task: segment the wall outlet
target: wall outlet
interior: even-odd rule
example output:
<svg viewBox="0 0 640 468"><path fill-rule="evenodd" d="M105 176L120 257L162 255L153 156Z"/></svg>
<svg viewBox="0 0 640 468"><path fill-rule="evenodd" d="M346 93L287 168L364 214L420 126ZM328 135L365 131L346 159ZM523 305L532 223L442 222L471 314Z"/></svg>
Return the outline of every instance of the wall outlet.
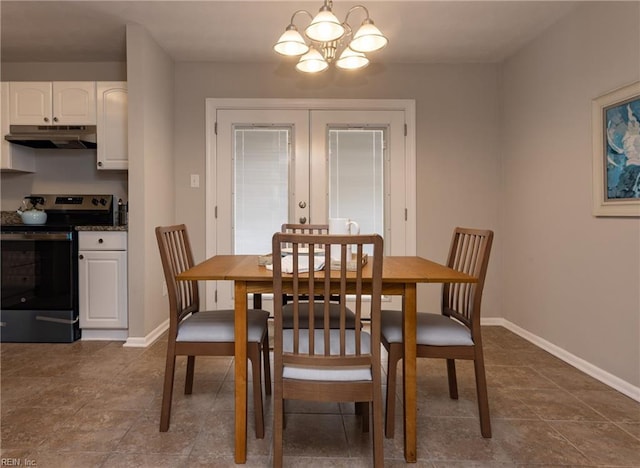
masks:
<svg viewBox="0 0 640 468"><path fill-rule="evenodd" d="M162 296L166 296L168 295L168 291L166 281L163 280L162 285Z"/></svg>
<svg viewBox="0 0 640 468"><path fill-rule="evenodd" d="M191 188L199 188L199 175L197 174L191 174L190 177L190 184Z"/></svg>

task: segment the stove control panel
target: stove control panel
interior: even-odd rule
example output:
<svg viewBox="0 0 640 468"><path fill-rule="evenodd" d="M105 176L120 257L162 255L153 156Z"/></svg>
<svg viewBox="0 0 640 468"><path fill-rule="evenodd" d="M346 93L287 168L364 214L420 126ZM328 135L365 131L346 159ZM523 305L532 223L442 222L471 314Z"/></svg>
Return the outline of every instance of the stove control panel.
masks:
<svg viewBox="0 0 640 468"><path fill-rule="evenodd" d="M57 195L31 195L44 198L44 209L48 212L85 211L112 211L114 195L69 195L59 194Z"/></svg>

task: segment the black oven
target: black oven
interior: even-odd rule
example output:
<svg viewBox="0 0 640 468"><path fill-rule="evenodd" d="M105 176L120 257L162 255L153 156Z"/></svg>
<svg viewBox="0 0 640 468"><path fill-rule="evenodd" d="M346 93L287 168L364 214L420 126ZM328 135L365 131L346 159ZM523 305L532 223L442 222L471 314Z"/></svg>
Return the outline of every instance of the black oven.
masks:
<svg viewBox="0 0 640 468"><path fill-rule="evenodd" d="M72 342L80 338L78 298L78 234L74 226L85 225L113 225L113 195L38 195L45 199L44 207L47 214L47 222L43 225L25 225L19 221L2 224L0 233L1 285L0 342Z"/></svg>
<svg viewBox="0 0 640 468"><path fill-rule="evenodd" d="M1 302L2 308L0 336L3 342L71 342L80 338L80 334L77 301L77 234L73 231L62 231L58 232L42 231L7 232L3 231L0 235L1 249Z"/></svg>

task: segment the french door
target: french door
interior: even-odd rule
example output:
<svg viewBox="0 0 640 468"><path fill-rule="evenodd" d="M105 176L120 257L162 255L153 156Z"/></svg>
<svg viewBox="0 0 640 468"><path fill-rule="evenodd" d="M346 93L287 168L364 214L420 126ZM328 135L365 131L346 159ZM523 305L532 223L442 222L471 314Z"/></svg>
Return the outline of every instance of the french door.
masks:
<svg viewBox="0 0 640 468"><path fill-rule="evenodd" d="M415 171L408 171L406 125L407 109L386 109L322 108L306 107L299 102L298 108L287 108L285 101L268 108L245 106L209 106L207 122L213 129L208 140L207 169L207 256L218 254L263 254L271 252L271 236L285 223L326 224L329 217L348 217L358 222L363 233L377 232L385 238L385 255L407 255L415 253L415 221L409 221L408 211L415 212L415 202L407 203L407 189L415 186L411 178ZM233 308L233 285L229 282L206 285L206 308ZM270 301L264 300L264 308L270 308Z"/></svg>

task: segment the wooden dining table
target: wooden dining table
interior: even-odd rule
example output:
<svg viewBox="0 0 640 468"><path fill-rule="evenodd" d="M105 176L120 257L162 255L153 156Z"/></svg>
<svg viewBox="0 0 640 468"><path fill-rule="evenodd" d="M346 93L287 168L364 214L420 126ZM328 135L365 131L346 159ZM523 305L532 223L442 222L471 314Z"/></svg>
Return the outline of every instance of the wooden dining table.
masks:
<svg viewBox="0 0 640 468"><path fill-rule="evenodd" d="M404 454L406 462L415 463L417 459L416 447L417 443L416 325L417 315L417 283L473 283L478 279L435 262L416 256L389 256L383 258L383 280L382 291L384 295L398 295L403 297L403 328L404 348L403 373ZM216 255L176 276L178 280L225 280L234 282L235 332L235 463L240 464L246 463L247 447L247 307L249 293L260 294L273 292L272 271L259 264L259 255ZM371 271L366 265L363 273L364 277L371 276Z"/></svg>

